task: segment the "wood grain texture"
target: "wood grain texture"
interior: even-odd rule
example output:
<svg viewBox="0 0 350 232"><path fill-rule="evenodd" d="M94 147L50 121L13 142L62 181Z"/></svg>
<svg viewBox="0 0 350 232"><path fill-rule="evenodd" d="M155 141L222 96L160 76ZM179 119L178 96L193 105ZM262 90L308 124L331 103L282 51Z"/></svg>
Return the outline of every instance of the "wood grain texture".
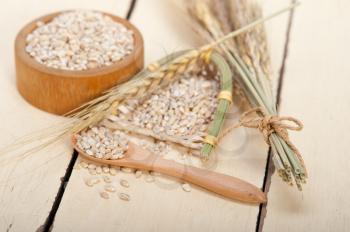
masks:
<svg viewBox="0 0 350 232"><path fill-rule="evenodd" d="M136 179L133 174L119 172L115 178L116 180L127 179L131 187L126 190L118 189L118 191L124 191L131 195L131 202L122 202L114 193L109 200L104 200L98 194L103 188L103 184L95 188L88 187L83 183L89 176L86 170L80 170L77 164L68 184L53 226L53 231L149 231L255 231L259 207L231 201L193 186L190 193L184 192L177 181L163 177L156 177L155 183L147 183L144 178ZM199 44L185 17L177 7L178 1L148 0L139 0L136 5L136 10L132 17L132 21L140 30L144 36L146 64L174 51L193 47ZM223 140L220 147L215 165L210 167L214 171L237 177L252 183L257 186L262 186L265 169L267 153L267 147L261 135L257 131L241 128L236 130ZM288 16L286 15L267 23L267 29L270 34L273 68L278 71L281 62ZM264 0L264 7L267 14L287 5L289 3ZM188 157L185 162L194 166L203 167L197 158ZM234 107L231 112L235 119L240 115Z"/></svg>
<svg viewBox="0 0 350 232"><path fill-rule="evenodd" d="M350 180L348 172L350 165L349 153L350 103L349 80L350 66L348 60L350 50L349 45L350 38L349 25L350 17L349 13L350 2L345 0L328 1L323 0L319 1L303 1L301 6L295 12L290 40L289 52L287 60L282 94L281 115L292 115L302 120L305 126L304 131L297 133L291 133L291 138L295 143L302 153L309 171L309 180L302 192L286 187L274 173L272 180L267 208L267 216L264 223L263 231L271 232L278 231L349 231L350 223L350 186Z"/></svg>
<svg viewBox="0 0 350 232"><path fill-rule="evenodd" d="M1 62L0 71L0 143L1 148L13 142L18 138L26 134L49 126L63 119L40 111L28 104L17 91L16 86L14 55L13 47L16 34L27 22L41 15L60 10L85 7L114 13L123 17L126 13L130 1L121 1L116 4L115 0L97 1L71 0L50 1L44 2L40 0L13 0L3 1L0 11L0 26L1 30L0 57ZM68 141L58 144L55 149L45 152L38 153L19 162L5 163L0 162L0 231L35 231L43 225L49 213L61 182L61 178L64 174L72 154L72 150Z"/></svg>
<svg viewBox="0 0 350 232"><path fill-rule="evenodd" d="M31 104L45 111L61 115L70 111L76 108L82 104L98 96L104 91L116 85L126 81L143 68L144 62L143 38L138 29L126 20L112 14L104 13L112 18L113 20L122 24L134 32L134 40L135 46L132 52L121 60L109 66L94 69L79 71L73 71L56 69L48 67L36 61L25 51L27 35L33 31L36 27L36 21L49 22L62 12L57 12L37 18L25 26L19 33L16 38L15 45L15 54L17 85L18 89L22 96Z"/></svg>

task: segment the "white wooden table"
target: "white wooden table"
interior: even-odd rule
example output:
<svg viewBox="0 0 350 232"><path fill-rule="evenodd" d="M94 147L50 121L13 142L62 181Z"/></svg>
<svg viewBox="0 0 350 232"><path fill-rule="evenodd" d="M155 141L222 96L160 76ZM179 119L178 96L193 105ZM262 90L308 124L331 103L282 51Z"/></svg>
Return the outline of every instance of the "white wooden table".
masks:
<svg viewBox="0 0 350 232"><path fill-rule="evenodd" d="M306 124L302 133L292 133L291 137L303 154L310 173L309 182L302 193L287 186L272 172L265 173L267 162L267 147L259 134L251 130L237 130L230 135L229 141L234 148L232 156L220 158L215 170L242 178L261 187L267 182L268 204L262 207L230 201L194 187L190 193L185 193L180 187L169 180L161 178L152 184L136 178L130 174L118 173L131 183L132 200L127 203L117 199L103 200L98 195L98 190L89 188L82 183L86 175L83 170L78 170L68 141L63 142L54 149L41 152L22 160L0 164L0 231L31 231L50 228L54 231L254 231L347 231L350 224L350 179L347 172L350 164L347 151L350 109L350 94L348 90L350 67L348 61L350 34L349 30L350 14L350 2L343 0L304 1L292 17L287 14L266 23L275 78L275 86L279 83L279 76L283 80L282 85L280 108L281 115L294 115ZM113 13L124 17L129 8L129 1L115 0L95 1L71 0L49 1L29 0L11 0L3 3L0 12L1 41L0 46L0 118L1 122L0 147L9 144L22 135L50 125L61 119L38 110L26 103L16 91L13 55L13 43L16 34L24 24L36 17L53 11L78 8L91 8ZM176 50L198 46L198 42L181 11L173 1L155 0L138 0L131 19L144 35L146 64ZM262 4L266 15L289 4L289 0L280 1L264 0ZM249 144L241 144L243 134L249 138ZM287 34L289 19L292 26ZM164 187L165 182L171 189Z"/></svg>

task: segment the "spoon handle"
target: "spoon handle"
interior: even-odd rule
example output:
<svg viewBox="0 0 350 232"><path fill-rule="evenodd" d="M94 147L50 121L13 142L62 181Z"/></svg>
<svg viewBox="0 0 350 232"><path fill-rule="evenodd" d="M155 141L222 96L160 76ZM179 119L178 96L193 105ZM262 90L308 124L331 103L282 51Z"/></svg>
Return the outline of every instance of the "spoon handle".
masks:
<svg viewBox="0 0 350 232"><path fill-rule="evenodd" d="M167 175L178 178L182 180L199 186L210 191L226 197L231 199L249 203L262 203L266 202L266 196L260 189L253 185L240 179L234 177L219 173L191 166L181 164L170 160L166 160L162 158L158 158L153 160L151 165L148 169Z"/></svg>
<svg viewBox="0 0 350 232"><path fill-rule="evenodd" d="M98 163L112 165L122 166L145 170L158 172L170 176L175 177L182 180L199 186L210 191L234 200L236 200L248 203L262 203L266 202L266 196L260 189L249 183L234 177L200 168L195 167L178 163L174 161L164 159L159 156L153 154L147 150L141 148L131 143L129 145L128 154L126 158L115 160L108 160L95 158L84 153L80 148L76 146L76 138L72 137L72 142L75 148L81 155L87 159Z"/></svg>

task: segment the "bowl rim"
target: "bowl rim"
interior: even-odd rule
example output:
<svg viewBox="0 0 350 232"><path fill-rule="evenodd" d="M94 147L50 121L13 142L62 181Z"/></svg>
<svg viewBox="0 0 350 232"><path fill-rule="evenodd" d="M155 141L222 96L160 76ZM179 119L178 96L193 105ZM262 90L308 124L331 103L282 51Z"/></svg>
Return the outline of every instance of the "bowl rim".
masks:
<svg viewBox="0 0 350 232"><path fill-rule="evenodd" d="M92 69L82 70L67 70L52 68L40 63L33 58L25 51L26 43L26 39L27 35L37 28L36 23L39 21L46 23L50 21L55 17L63 13L67 12L76 11L76 9L67 10L59 11L47 14L37 18L33 20L24 26L18 33L15 40L15 56L23 61L29 66L37 70L47 74L52 75L69 78L83 78L94 77L97 75L103 75L121 70L132 64L138 57L143 55L143 39L142 35L138 29L131 23L127 20L116 15L102 11L96 10L91 11L99 12L110 17L115 21L122 24L134 33L134 47L133 51L121 60L111 64L112 65L100 67Z"/></svg>

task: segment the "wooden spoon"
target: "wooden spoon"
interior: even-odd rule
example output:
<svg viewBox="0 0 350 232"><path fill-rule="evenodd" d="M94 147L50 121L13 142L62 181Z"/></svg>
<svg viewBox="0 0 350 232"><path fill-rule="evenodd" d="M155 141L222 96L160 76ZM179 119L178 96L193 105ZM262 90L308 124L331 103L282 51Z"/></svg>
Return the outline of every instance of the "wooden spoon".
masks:
<svg viewBox="0 0 350 232"><path fill-rule="evenodd" d="M158 172L170 176L175 177L187 182L197 185L210 191L234 200L236 200L248 203L262 203L266 202L266 196L260 189L249 183L234 177L195 167L178 163L174 161L164 159L157 155L153 154L149 151L139 147L133 143L129 142L125 158L114 160L101 159L90 156L77 146L77 140L75 136L73 136L72 141L74 148L78 151L80 155L86 159L102 164L120 166L138 169L142 170Z"/></svg>

